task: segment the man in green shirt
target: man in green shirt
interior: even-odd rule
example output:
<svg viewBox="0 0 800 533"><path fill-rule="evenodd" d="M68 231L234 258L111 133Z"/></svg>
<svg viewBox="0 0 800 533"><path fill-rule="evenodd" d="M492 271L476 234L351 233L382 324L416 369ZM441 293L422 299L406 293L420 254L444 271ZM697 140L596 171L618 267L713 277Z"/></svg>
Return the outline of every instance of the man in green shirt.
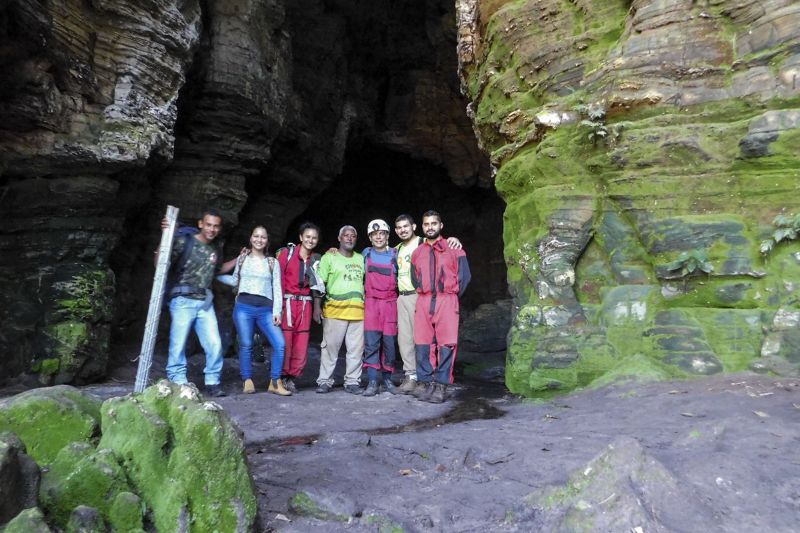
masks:
<svg viewBox="0 0 800 533"><path fill-rule="evenodd" d="M319 274L325 285L326 291L324 308L321 308L319 299L315 299L314 319L323 318L323 340L321 344L321 360L316 393L327 393L331 391L334 383L332 376L338 357L340 347L344 341L347 349L344 389L349 393L362 394L363 390L359 384L362 371L362 358L364 345L364 259L362 255L354 251L357 235L354 226L346 225L339 230L339 247L336 253L325 253L320 263Z"/></svg>

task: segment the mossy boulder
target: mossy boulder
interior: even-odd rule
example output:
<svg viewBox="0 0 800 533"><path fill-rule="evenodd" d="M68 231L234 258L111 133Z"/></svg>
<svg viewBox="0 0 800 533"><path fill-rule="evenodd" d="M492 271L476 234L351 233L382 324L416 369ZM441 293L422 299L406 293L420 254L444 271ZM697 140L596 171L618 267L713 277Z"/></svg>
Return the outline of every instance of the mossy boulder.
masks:
<svg viewBox="0 0 800 533"><path fill-rule="evenodd" d="M11 432L0 432L0 527L14 517L22 510L37 506L40 477L40 471L38 466L26 453L25 445Z"/></svg>
<svg viewBox="0 0 800 533"><path fill-rule="evenodd" d="M101 514L97 509L84 505L79 505L74 509L64 530L67 533L106 533L107 529L105 522Z"/></svg>
<svg viewBox="0 0 800 533"><path fill-rule="evenodd" d="M731 9L725 4L665 2L645 6L624 1L572 2L523 0L516 2L457 1L459 28L459 71L476 133L496 168L495 185L506 203L503 235L510 291L517 311L510 331L506 381L512 391L529 395L547 395L619 379L687 377L755 368L800 369L800 356L793 335L772 326L772 317L779 308L797 309L800 277L800 243L782 241L767 258L760 254L760 243L776 229L770 224L778 213L800 213L800 87L793 80L799 59L794 48L800 34L794 15L777 0L765 0L759 12ZM756 363L766 351L773 359L769 365ZM776 357L789 365L774 365Z"/></svg>
<svg viewBox="0 0 800 533"><path fill-rule="evenodd" d="M4 467L27 446L46 469L37 495L48 523L62 531L120 531L139 533L152 527L160 531L252 531L256 515L255 489L249 472L241 433L216 402L204 402L194 385L178 386L163 381L140 394L110 399L103 403L67 385L33 390L0 402L0 429L16 431L20 439L9 433L0 433L0 480L16 472ZM39 510L13 519L21 529L41 515ZM7 519L18 509L10 507L11 499L4 498L0 510L6 510ZM24 490L5 485L0 490L16 490L12 496L21 497ZM28 504L36 504L36 495Z"/></svg>
<svg viewBox="0 0 800 533"><path fill-rule="evenodd" d="M515 522L515 517L536 517L536 530L566 532L653 530L681 530L687 513L695 524L713 530L715 523L715 511L705 505L691 489L681 485L674 475L661 463L649 455L635 439L625 437L617 440L586 465L571 473L565 484L545 487L530 494L507 514L509 526Z"/></svg>
<svg viewBox="0 0 800 533"><path fill-rule="evenodd" d="M75 442L64 447L49 466L42 479L39 499L49 521L63 528L70 522L73 511L81 505L93 508L102 524L109 519L112 506L118 494L131 491L125 472L118 462L114 452L108 449L97 449L91 444L84 442Z"/></svg>
<svg viewBox="0 0 800 533"><path fill-rule="evenodd" d="M93 442L98 437L100 428L100 401L68 385L61 385L53 387L34 389L0 401L0 431L10 431L16 434L24 443L30 456L39 464L43 466L52 462L63 447L73 442Z"/></svg>
<svg viewBox="0 0 800 533"><path fill-rule="evenodd" d="M109 520L112 530L117 531L131 533L138 533L143 531L143 504L140 497L135 494L128 492L120 492L115 497L109 511Z"/></svg>
<svg viewBox="0 0 800 533"><path fill-rule="evenodd" d="M51 533L51 529L45 520L44 515L39 508L34 507L25 510L21 512L12 520L8 523L2 533Z"/></svg>
<svg viewBox="0 0 800 533"><path fill-rule="evenodd" d="M162 381L141 394L107 400L102 407L102 434L99 447L113 450L138 493L152 514L152 520L159 531L249 531L253 525L256 513L256 500L254 486L249 473L240 432L217 404L203 401L193 385L179 386Z"/></svg>

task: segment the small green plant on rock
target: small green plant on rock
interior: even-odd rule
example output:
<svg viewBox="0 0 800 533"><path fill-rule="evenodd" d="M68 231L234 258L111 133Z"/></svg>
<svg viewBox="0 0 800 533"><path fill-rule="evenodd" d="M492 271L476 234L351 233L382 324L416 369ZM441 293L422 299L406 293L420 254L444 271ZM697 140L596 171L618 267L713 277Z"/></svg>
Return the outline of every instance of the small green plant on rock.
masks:
<svg viewBox="0 0 800 533"><path fill-rule="evenodd" d="M613 127L609 127L606 123L606 110L604 106L597 104L580 104L573 107L573 111L579 114L583 118L580 123L580 127L588 130L587 139L591 141L593 146L596 146L598 141L614 144L620 135L620 129Z"/></svg>
<svg viewBox="0 0 800 533"><path fill-rule="evenodd" d="M106 271L91 271L73 277L70 281L56 282L55 288L61 291L65 297L58 300L63 318L81 321L86 320L97 320L101 318L110 316L113 293L113 280Z"/></svg>
<svg viewBox="0 0 800 533"><path fill-rule="evenodd" d="M601 106L579 104L572 109L586 118L582 120L579 125L590 130L587 137L595 146L598 140L607 138L609 131L605 123L606 109Z"/></svg>
<svg viewBox="0 0 800 533"><path fill-rule="evenodd" d="M683 278L683 290L686 291L689 277L702 273L709 275L713 272L714 268L709 260L705 251L701 249L693 249L693 250L681 252L678 258L665 266L666 270L671 273L670 278Z"/></svg>
<svg viewBox="0 0 800 533"><path fill-rule="evenodd" d="M761 242L760 248L760 252L765 255L769 254L778 243L785 240L796 240L800 231L800 214L796 215L779 215L774 218L773 222L774 230L769 238Z"/></svg>
<svg viewBox="0 0 800 533"><path fill-rule="evenodd" d="M679 272L678 276L684 278L692 275L696 273L703 272L709 274L715 269L709 260L705 251L700 249L693 249L695 250L685 251L680 254L676 260L666 265L666 269L671 272Z"/></svg>

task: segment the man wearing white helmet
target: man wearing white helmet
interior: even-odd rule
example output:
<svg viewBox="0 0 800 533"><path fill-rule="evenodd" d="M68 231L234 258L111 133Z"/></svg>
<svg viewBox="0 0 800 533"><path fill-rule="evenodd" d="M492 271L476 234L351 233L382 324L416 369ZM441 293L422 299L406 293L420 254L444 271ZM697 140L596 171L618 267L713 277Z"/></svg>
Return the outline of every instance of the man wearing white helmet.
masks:
<svg viewBox="0 0 800 533"><path fill-rule="evenodd" d="M368 385L363 396L373 396L379 392L379 381L385 390L393 394L397 394L397 389L391 380L396 357L397 325L397 250L388 247L389 227L383 219L375 219L368 223L367 230L372 247L366 247L362 253L365 263L365 303L364 326L365 347L364 352L364 365L368 374Z"/></svg>

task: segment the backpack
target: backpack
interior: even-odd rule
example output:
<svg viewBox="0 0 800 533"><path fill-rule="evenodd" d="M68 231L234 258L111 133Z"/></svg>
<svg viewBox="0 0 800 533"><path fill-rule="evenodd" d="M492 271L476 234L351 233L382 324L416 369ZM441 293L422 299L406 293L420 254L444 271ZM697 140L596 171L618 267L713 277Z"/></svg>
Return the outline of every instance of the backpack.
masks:
<svg viewBox="0 0 800 533"><path fill-rule="evenodd" d="M200 232L199 228L191 226L187 226L179 225L175 232L176 238L180 238L184 239L184 246L182 254L176 262L170 265L165 285L164 294L165 296L164 301L167 305L171 299L180 294L173 293L182 275L190 257L195 241L194 236Z"/></svg>
<svg viewBox="0 0 800 533"><path fill-rule="evenodd" d="M311 267L310 271L305 271L309 281L309 285L311 289L321 295L326 293L324 283L320 277L318 272L321 256L319 253L313 253L310 255L311 263ZM275 257L278 261L282 270L293 256L298 246L293 243L288 243L287 246L278 249L275 253ZM282 256L285 256L285 261L282 260Z"/></svg>

